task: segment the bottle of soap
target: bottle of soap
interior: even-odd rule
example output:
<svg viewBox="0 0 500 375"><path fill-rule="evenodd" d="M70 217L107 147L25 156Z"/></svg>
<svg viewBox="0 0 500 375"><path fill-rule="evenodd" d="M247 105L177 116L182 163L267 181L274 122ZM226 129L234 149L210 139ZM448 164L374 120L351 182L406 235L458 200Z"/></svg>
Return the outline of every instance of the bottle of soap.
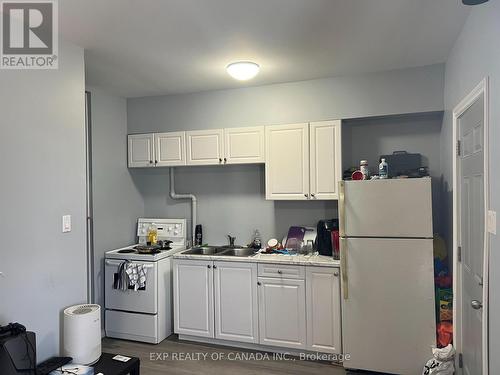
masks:
<svg viewBox="0 0 500 375"><path fill-rule="evenodd" d="M388 177L388 165L385 158L382 158L380 163L379 166L379 178L382 179L387 179Z"/></svg>
<svg viewBox="0 0 500 375"><path fill-rule="evenodd" d="M158 232L157 227L155 224L156 223L151 223L148 228L147 233L147 245L156 245L157 243Z"/></svg>

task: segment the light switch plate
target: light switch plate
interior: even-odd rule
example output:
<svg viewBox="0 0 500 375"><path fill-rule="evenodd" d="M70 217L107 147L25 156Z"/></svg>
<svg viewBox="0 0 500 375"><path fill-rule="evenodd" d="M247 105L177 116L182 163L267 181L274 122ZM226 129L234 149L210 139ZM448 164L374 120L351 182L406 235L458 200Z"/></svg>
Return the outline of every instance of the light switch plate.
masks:
<svg viewBox="0 0 500 375"><path fill-rule="evenodd" d="M496 235L496 211L489 210L488 213L488 222L487 224L488 232L492 234Z"/></svg>
<svg viewBox="0 0 500 375"><path fill-rule="evenodd" d="M64 215L62 218L62 233L71 232L71 215Z"/></svg>

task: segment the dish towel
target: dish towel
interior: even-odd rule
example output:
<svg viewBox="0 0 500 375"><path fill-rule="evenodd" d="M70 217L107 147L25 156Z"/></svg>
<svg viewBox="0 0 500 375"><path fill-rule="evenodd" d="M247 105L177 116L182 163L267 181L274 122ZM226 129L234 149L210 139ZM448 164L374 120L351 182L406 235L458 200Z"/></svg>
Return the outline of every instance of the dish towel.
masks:
<svg viewBox="0 0 500 375"><path fill-rule="evenodd" d="M128 263L125 267L125 272L128 276L130 286L134 287L135 292L140 288L144 288L146 284L146 279L147 269L142 264L138 264Z"/></svg>
<svg viewBox="0 0 500 375"><path fill-rule="evenodd" d="M126 272L125 272L127 265L131 262L127 261L123 261L118 267L118 270L115 277L113 284L113 289L116 289L125 291L128 289L129 283L128 276Z"/></svg>

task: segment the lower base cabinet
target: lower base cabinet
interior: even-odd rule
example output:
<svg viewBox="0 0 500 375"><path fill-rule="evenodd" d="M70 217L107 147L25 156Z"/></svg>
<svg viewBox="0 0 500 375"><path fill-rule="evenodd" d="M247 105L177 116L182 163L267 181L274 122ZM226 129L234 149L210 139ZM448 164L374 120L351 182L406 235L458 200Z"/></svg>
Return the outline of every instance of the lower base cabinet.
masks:
<svg viewBox="0 0 500 375"><path fill-rule="evenodd" d="M341 354L341 308L340 283L339 276L340 272L338 268L320 267L306 267L306 295L307 337L307 349L313 351L328 353Z"/></svg>
<svg viewBox="0 0 500 375"><path fill-rule="evenodd" d="M305 284L304 280L299 280L259 277L259 312L260 344L291 348L302 349L306 348L306 318L305 295Z"/></svg>
<svg viewBox="0 0 500 375"><path fill-rule="evenodd" d="M231 341L233 345L238 342L326 353L340 354L342 350L341 345L341 304L339 269L331 267L299 266L249 263L241 262L182 259L174 259L173 285L174 305L174 332L182 335Z"/></svg>

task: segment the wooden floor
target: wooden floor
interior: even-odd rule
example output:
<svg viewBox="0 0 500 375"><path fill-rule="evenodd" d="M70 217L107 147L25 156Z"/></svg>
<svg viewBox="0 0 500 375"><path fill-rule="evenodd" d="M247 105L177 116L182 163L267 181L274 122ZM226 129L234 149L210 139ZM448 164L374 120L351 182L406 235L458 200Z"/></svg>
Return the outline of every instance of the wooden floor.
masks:
<svg viewBox="0 0 500 375"><path fill-rule="evenodd" d="M103 339L103 352L115 353L130 356L139 357L141 361L141 375L182 374L205 374L230 375L271 374L282 375L286 374L305 375L325 374L332 375L342 375L347 374L342 367L323 362L307 361L302 361L297 358L289 360L274 360L272 353L268 353L269 359L260 360L254 359L258 352L242 349L179 341L175 335L156 345L107 338ZM236 358L246 356L247 360L234 360ZM191 358L181 360L180 356L190 356ZM227 359L216 359L224 356ZM212 361L211 357L216 358Z"/></svg>

